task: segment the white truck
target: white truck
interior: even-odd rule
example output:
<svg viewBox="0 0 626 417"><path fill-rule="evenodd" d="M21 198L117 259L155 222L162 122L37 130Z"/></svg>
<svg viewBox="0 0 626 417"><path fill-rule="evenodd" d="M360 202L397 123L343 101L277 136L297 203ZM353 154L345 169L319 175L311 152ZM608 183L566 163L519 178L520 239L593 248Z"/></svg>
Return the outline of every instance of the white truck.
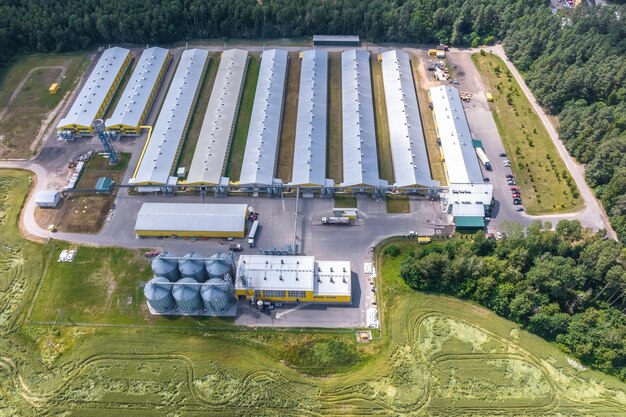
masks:
<svg viewBox="0 0 626 417"><path fill-rule="evenodd" d="M322 224L326 225L333 224L346 225L350 224L350 218L346 217L322 217L322 221L321 219Z"/></svg>
<svg viewBox="0 0 626 417"><path fill-rule="evenodd" d="M483 149L479 147L475 148L476 153L479 159L484 166L486 170L491 171L492 168L490 162L487 157Z"/></svg>
<svg viewBox="0 0 626 417"><path fill-rule="evenodd" d="M253 221L253 222L248 235L248 243L250 247L254 247L256 245L255 240L256 234L259 227L259 222L260 221L257 220Z"/></svg>

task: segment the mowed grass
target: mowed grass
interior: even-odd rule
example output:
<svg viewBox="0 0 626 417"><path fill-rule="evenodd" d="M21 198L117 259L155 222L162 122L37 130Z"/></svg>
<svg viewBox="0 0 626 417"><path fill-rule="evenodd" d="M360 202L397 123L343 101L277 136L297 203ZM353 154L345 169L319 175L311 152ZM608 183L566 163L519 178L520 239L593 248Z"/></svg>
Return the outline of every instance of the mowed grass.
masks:
<svg viewBox="0 0 626 417"><path fill-rule="evenodd" d="M200 134L206 111L210 98L215 80L220 61L220 53L210 53L210 59L205 77L198 97L196 106L194 110L186 138L183 145L176 167L185 167L188 173Z"/></svg>
<svg viewBox="0 0 626 417"><path fill-rule="evenodd" d="M400 196L388 195L386 199L386 203L387 213L411 213L411 208L410 201L408 196Z"/></svg>
<svg viewBox="0 0 626 417"><path fill-rule="evenodd" d="M21 58L7 69L1 73L2 79L0 86L0 158L27 158L33 156L35 149L31 150L31 146L42 128L47 127L45 120L49 113L55 109L68 93L74 89L81 76L87 67L89 62L85 56L80 54L65 54L61 55L30 55ZM48 89L53 82L59 83L59 91L55 94L49 94ZM17 87L23 82L22 88L16 91Z"/></svg>
<svg viewBox="0 0 626 417"><path fill-rule="evenodd" d="M341 53L337 52L329 52L329 68L328 121L327 163L327 177L334 180L335 184L340 184L343 180L343 163L342 120L342 92L341 69Z"/></svg>
<svg viewBox="0 0 626 417"><path fill-rule="evenodd" d="M277 164L277 178L281 179L285 182L290 182L292 178L296 128L301 66L298 52L289 52L288 76L284 100L284 104L280 139Z"/></svg>
<svg viewBox="0 0 626 417"><path fill-rule="evenodd" d="M373 93L373 100L376 128L377 149L378 157L378 165L380 178L386 180L390 184L394 184L393 168L387 114L386 109L384 89L382 73L382 64L378 61L376 53L370 56Z"/></svg>
<svg viewBox="0 0 626 417"><path fill-rule="evenodd" d="M420 115L422 123L432 178L437 181L443 186L447 185L444 165L441 153L441 149L437 142L437 134L433 116L429 106L428 90L422 77L425 76L420 68L422 64L417 56L412 55L410 59L417 96Z"/></svg>
<svg viewBox="0 0 626 417"><path fill-rule="evenodd" d="M232 144L226 168L226 177L229 177L231 181L239 181L241 170L245 149L256 88L258 80L260 67L260 58L259 53L249 53L249 59L245 83L236 123Z"/></svg>
<svg viewBox="0 0 626 417"><path fill-rule="evenodd" d="M529 214L542 214L577 211L584 206L576 185L543 125L541 121L505 64L496 56L489 54L473 54L472 59L480 73L488 91L492 93L494 100L490 105L497 126L512 166L512 170L520 187L525 209Z"/></svg>
<svg viewBox="0 0 626 417"><path fill-rule="evenodd" d="M346 195L336 194L334 197L334 207L337 208L357 208L357 200L355 196L350 195Z"/></svg>

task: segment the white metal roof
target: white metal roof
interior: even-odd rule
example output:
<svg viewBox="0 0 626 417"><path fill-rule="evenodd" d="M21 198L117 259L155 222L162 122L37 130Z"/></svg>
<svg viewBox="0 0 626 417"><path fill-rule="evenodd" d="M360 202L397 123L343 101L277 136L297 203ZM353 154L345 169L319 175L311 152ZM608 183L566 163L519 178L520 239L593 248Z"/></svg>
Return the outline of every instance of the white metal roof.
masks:
<svg viewBox="0 0 626 417"><path fill-rule="evenodd" d="M382 53L382 72L393 166L395 185L399 187L416 186L435 186L439 185L431 176L424 136L412 73L409 57L406 52L394 50Z"/></svg>
<svg viewBox="0 0 626 417"><path fill-rule="evenodd" d="M434 116L445 160L449 183L483 183L483 177L480 167L472 142L472 137L458 90L451 86L438 86L430 89L429 93L433 106Z"/></svg>
<svg viewBox="0 0 626 417"><path fill-rule="evenodd" d="M229 232L242 232L245 228L248 205L244 204L204 204L182 203L143 203L136 220L135 231L166 231L177 232L182 231L189 232L200 231Z"/></svg>
<svg viewBox="0 0 626 417"><path fill-rule="evenodd" d="M328 42L351 43L356 42L357 44L360 40L359 36L355 35L313 35L313 43L320 42Z"/></svg>
<svg viewBox="0 0 626 417"><path fill-rule="evenodd" d="M236 49L223 51L208 105L205 114L195 151L186 182L196 184L219 184L224 171L233 134L237 113L245 79L248 56L248 51Z"/></svg>
<svg viewBox="0 0 626 417"><path fill-rule="evenodd" d="M145 148L145 151L141 159L133 182L140 184L166 184L171 170L177 156L181 142L186 132L189 115L193 108L197 92L204 76L208 60L208 51L200 49L191 49L182 52L179 64L161 108L157 121L153 129L151 137Z"/></svg>
<svg viewBox="0 0 626 417"><path fill-rule="evenodd" d="M315 261L314 292L315 295L333 296L340 296L351 295L351 267L349 261Z"/></svg>
<svg viewBox="0 0 626 417"><path fill-rule="evenodd" d="M35 203L55 203L60 194L58 191L40 191L36 193L34 199Z"/></svg>
<svg viewBox="0 0 626 417"><path fill-rule="evenodd" d="M342 114L343 136L343 186L350 186L359 185L378 186L383 183L379 178L372 90L370 71L370 54L366 51L349 50L342 53Z"/></svg>
<svg viewBox="0 0 626 417"><path fill-rule="evenodd" d="M114 47L105 50L95 66L86 82L78 95L65 118L61 119L58 125L59 128L69 125L91 126L107 94L111 88L125 61L130 52L127 48Z"/></svg>
<svg viewBox="0 0 626 417"><path fill-rule="evenodd" d="M328 74L328 52L320 50L307 50L302 53L301 72L297 114L293 166L291 183L297 185L309 184L314 185L324 185L326 177L327 110Z"/></svg>
<svg viewBox="0 0 626 417"><path fill-rule="evenodd" d="M274 290L314 291L314 272L315 264L313 256L286 256L264 255L241 255L238 259L235 288L239 289Z"/></svg>
<svg viewBox="0 0 626 417"><path fill-rule="evenodd" d="M141 117L150 101L150 97L162 69L166 65L170 51L166 49L158 47L153 47L148 49L144 50L120 99L112 116L105 123L107 127L118 125L122 125L138 127L141 122Z"/></svg>
<svg viewBox="0 0 626 417"><path fill-rule="evenodd" d="M272 185L277 157L283 107L283 102L287 71L288 53L284 50L272 49L263 52L261 61L259 77L255 95L239 184L244 185Z"/></svg>

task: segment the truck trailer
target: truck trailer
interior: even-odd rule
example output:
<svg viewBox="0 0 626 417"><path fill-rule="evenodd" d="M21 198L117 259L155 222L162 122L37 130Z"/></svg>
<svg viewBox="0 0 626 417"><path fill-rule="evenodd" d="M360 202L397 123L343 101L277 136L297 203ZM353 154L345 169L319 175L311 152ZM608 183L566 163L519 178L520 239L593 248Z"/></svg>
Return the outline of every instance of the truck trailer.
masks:
<svg viewBox="0 0 626 417"><path fill-rule="evenodd" d="M326 225L333 224L346 225L350 224L350 218L346 217L322 217L322 221L321 219L322 224Z"/></svg>
<svg viewBox="0 0 626 417"><path fill-rule="evenodd" d="M479 148L475 148L476 153L479 159L484 166L486 170L491 171L492 169L491 165L483 149L478 147Z"/></svg>

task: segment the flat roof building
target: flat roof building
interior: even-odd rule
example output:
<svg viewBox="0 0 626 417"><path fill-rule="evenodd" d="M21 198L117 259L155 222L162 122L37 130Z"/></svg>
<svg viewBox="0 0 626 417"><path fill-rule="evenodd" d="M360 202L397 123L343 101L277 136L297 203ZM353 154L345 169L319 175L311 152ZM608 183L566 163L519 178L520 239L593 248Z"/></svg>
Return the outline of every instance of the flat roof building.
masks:
<svg viewBox="0 0 626 417"><path fill-rule="evenodd" d="M169 51L163 48L153 47L144 50L120 99L111 117L105 123L108 130L114 130L123 135L139 135L140 127L146 119L171 58Z"/></svg>
<svg viewBox="0 0 626 417"><path fill-rule="evenodd" d="M296 185L322 186L326 184L326 171L328 82L328 52L320 50L309 50L301 52L301 71L297 113L293 164L291 184Z"/></svg>
<svg viewBox="0 0 626 417"><path fill-rule="evenodd" d="M102 118L126 71L132 59L132 55L128 49L118 47L114 47L105 50L79 93L66 116L58 122L57 129L60 134L64 131L77 135L93 135L92 123L96 119Z"/></svg>
<svg viewBox="0 0 626 417"><path fill-rule="evenodd" d="M235 294L249 299L253 297L258 300L294 302L351 303L351 273L350 262L344 261L317 261L311 256L241 255L237 267L235 287Z"/></svg>
<svg viewBox="0 0 626 417"><path fill-rule="evenodd" d="M143 203L136 220L135 229L136 235L140 237L167 237L171 236L182 237L244 237L248 208L247 204L204 204L182 203Z"/></svg>
<svg viewBox="0 0 626 417"><path fill-rule="evenodd" d="M440 185L431 176L427 152L409 57L405 51L392 50L382 53L382 72L391 148L395 186L400 187L431 187Z"/></svg>
<svg viewBox="0 0 626 417"><path fill-rule="evenodd" d="M161 108L158 118L150 136L146 143L131 182L138 185L166 185L177 181L170 179L170 174L177 159L185 137L197 98L206 70L209 59L207 50L197 49L190 49L183 52L175 74Z"/></svg>
<svg viewBox="0 0 626 417"><path fill-rule="evenodd" d="M223 52L212 90L210 99L206 110L198 140L186 183L197 185L216 185L221 184L229 152L246 75L248 59L248 51L232 49Z"/></svg>
<svg viewBox="0 0 626 417"><path fill-rule="evenodd" d="M274 178L281 128L285 87L287 78L288 54L286 50L273 49L262 52L259 76L253 106L239 183L243 186L270 186L276 182Z"/></svg>
<svg viewBox="0 0 626 417"><path fill-rule="evenodd" d="M359 36L354 35L313 35L313 46L352 46L356 47L360 45L360 40Z"/></svg>
<svg viewBox="0 0 626 417"><path fill-rule="evenodd" d="M61 193L57 191L38 191L34 197L34 201L37 206L41 208L56 208L61 200Z"/></svg>
<svg viewBox="0 0 626 417"><path fill-rule="evenodd" d="M377 187L388 184L379 177L373 101L370 67L370 52L351 50L342 53L342 117L343 139L343 186L348 187L371 186Z"/></svg>

